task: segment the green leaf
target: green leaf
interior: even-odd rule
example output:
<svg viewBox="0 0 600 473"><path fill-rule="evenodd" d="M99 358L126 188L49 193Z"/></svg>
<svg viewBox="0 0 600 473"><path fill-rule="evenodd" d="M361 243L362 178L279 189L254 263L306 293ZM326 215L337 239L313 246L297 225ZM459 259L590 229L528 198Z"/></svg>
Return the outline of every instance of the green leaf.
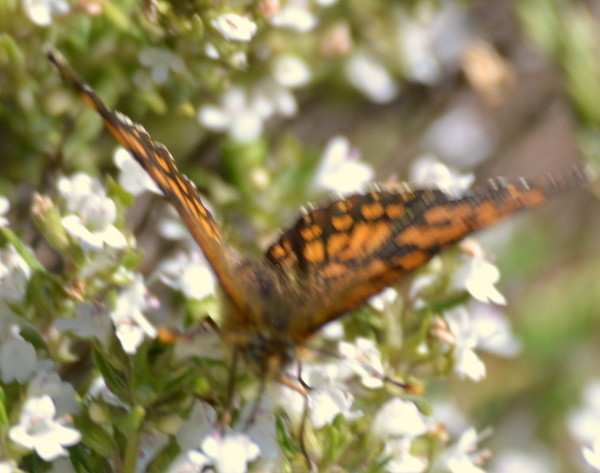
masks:
<svg viewBox="0 0 600 473"><path fill-rule="evenodd" d="M116 396L123 400L126 400L130 398L130 393L126 378L124 374L114 369L106 359L98 350L94 348L92 353L97 368L102 376L103 376L107 386Z"/></svg>
<svg viewBox="0 0 600 473"><path fill-rule="evenodd" d="M33 270L37 272L41 272L45 273L47 271L40 262L35 257L26 247L16 235L10 229L6 227L2 227L0 230L8 242L11 243L17 252Z"/></svg>

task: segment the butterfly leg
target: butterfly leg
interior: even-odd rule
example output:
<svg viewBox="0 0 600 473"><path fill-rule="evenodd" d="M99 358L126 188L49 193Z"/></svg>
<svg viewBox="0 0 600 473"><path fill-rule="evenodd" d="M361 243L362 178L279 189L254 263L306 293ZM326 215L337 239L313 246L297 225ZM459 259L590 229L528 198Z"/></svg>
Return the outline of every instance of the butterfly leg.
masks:
<svg viewBox="0 0 600 473"><path fill-rule="evenodd" d="M282 384L297 392L303 397L304 401L299 433L299 439L300 449L309 469L313 471L313 465L306 449L305 440L305 430L309 412L309 397L308 395L312 388L302 379L302 364L298 361L298 368L296 380L292 380L287 377L282 376L277 379Z"/></svg>

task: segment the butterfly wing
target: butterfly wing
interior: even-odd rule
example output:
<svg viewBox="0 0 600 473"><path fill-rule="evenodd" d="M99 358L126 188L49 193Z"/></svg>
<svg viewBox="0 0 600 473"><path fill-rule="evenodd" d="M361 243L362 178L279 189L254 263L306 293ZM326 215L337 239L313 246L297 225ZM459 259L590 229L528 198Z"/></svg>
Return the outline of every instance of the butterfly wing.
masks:
<svg viewBox="0 0 600 473"><path fill-rule="evenodd" d="M520 209L537 205L553 195L579 185L591 178L585 168L576 168L569 173L549 176L539 180L513 179L495 179L458 197L439 190L415 190L405 186L397 190L377 189L364 194L356 194L304 214L293 228L283 233L279 240L268 249L265 258L291 280L302 286L309 311L294 322L296 339L300 342L327 322L358 306L368 298L425 263L435 255L472 232L489 226Z"/></svg>
<svg viewBox="0 0 600 473"><path fill-rule="evenodd" d="M196 188L178 169L171 155L164 145L155 142L141 126L133 123L130 119L121 113L110 110L99 97L70 67L60 53L49 49L48 57L56 66L64 78L73 85L87 103L100 114L106 126L121 144L130 152L157 184L169 202L173 205L200 246L216 274L224 290L239 308L243 303L243 296L240 282L236 278L236 268L239 264L239 260L231 249L226 246L222 238L221 231L210 213L203 204Z"/></svg>

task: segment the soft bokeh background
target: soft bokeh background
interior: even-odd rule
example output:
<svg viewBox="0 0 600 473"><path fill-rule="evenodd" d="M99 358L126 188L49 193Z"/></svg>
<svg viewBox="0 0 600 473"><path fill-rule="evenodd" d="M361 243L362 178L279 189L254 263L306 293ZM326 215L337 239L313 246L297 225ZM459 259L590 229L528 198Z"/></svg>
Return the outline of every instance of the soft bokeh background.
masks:
<svg viewBox="0 0 600 473"><path fill-rule="evenodd" d="M342 160L359 158L374 169L374 180L407 179L412 165L425 157L440 160L461 173L474 173L478 182L497 175L531 177L568 168L583 160L600 161L600 3L552 0L484 1L419 1L391 2L383 0L295 1L202 1L4 0L0 5L0 191L13 202L9 219L47 267L60 272L60 262L32 227L28 211L33 191L49 192L57 176L83 170L97 176L117 173L112 160L115 144L98 119L62 82L43 54L43 44L54 43L109 105L126 113L170 149L180 166L210 200L238 246L257 252L292 222L301 204L322 198L336 187L310 181L327 144L334 136L345 135L352 149L342 153ZM471 426L494 429L484 445L496 453L485 469L495 473L590 471L579 450L600 434L600 390L589 387L600 380L600 206L592 191L582 188L480 234L484 248L496 254L502 278L498 286L509 302L505 310L523 347L519 356L505 358L483 355L489 373L482 382L452 380L430 387L431 398L451 399ZM154 221L166 211L159 197L145 194L128 215L128 223L146 252L143 269L149 272L169 245L157 236ZM227 40L211 26L211 20L226 12L247 13L260 27L251 42ZM338 183L363 176L361 168Z"/></svg>

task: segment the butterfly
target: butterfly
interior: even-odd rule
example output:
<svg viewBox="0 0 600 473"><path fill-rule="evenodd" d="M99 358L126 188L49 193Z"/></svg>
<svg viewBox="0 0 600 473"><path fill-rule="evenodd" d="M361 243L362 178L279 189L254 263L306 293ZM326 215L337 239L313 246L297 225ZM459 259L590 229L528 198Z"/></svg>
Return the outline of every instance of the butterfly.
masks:
<svg viewBox="0 0 600 473"><path fill-rule="evenodd" d="M350 195L304 212L293 227L285 231L267 250L262 259L253 259L241 255L224 239L220 228L203 203L194 184L180 172L166 147L154 141L144 129L122 114L108 108L94 91L73 71L60 53L50 49L47 54L62 76L102 118L107 128L136 159L157 184L168 201L178 212L210 263L223 289L226 305L221 332L224 341L243 357L251 370L263 381L279 377L283 369L296 359L298 350L323 326L362 304L369 298L426 263L435 255L459 241L468 234L491 225L520 209L538 205L554 195L578 186L591 179L591 171L583 165L565 173L553 174L534 180L497 178L457 196L436 188L417 189L407 185L373 187L365 192Z"/></svg>

